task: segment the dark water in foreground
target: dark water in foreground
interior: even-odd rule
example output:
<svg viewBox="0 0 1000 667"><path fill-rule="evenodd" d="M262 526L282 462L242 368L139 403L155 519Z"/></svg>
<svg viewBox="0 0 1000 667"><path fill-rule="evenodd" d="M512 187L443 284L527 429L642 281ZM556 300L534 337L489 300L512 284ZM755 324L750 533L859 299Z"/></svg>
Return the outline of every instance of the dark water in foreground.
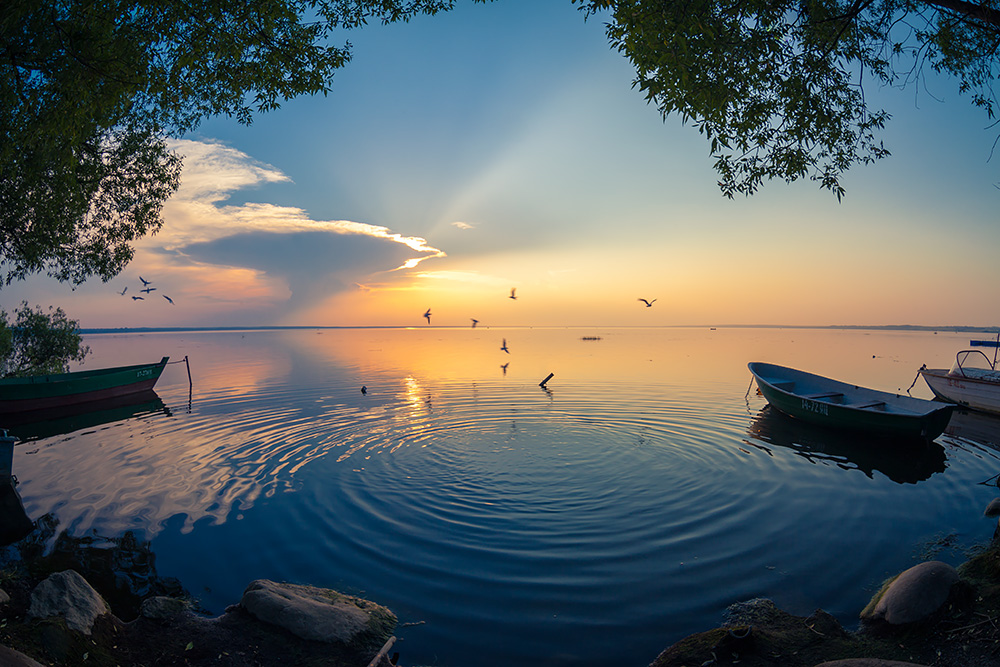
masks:
<svg viewBox="0 0 1000 667"><path fill-rule="evenodd" d="M982 443L1000 439L1000 424L987 418L955 420L964 435L943 435L928 452L875 455L870 443L818 434L770 414L749 387L748 360L772 361L885 390L907 390L921 364L948 366L969 335L779 329L598 329L324 330L87 336L88 368L190 357L193 392L183 364L167 366L152 403L60 435L57 428L15 448L14 469L29 517L50 515L68 535L116 537L129 530L151 542L160 575L177 577L213 614L236 602L251 579L266 578L336 588L380 602L399 614L403 665L647 665L665 647L687 634L716 626L732 602L765 595L795 614L825 608L849 627L883 578L930 556L958 564L965 549L990 537L994 525L981 511L998 490L978 483L1000 472L1000 453ZM921 381L912 394L930 397ZM546 392L537 383L552 371Z"/></svg>

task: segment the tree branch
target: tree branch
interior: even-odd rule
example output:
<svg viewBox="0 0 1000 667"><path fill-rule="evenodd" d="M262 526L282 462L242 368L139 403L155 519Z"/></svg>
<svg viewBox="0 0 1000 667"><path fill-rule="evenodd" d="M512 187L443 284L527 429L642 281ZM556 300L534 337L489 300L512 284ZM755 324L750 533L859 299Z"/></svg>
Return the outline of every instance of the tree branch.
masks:
<svg viewBox="0 0 1000 667"><path fill-rule="evenodd" d="M927 4L938 7L949 9L960 13L966 16L977 20L992 27L1000 33L1000 11L978 4L964 0L926 0Z"/></svg>

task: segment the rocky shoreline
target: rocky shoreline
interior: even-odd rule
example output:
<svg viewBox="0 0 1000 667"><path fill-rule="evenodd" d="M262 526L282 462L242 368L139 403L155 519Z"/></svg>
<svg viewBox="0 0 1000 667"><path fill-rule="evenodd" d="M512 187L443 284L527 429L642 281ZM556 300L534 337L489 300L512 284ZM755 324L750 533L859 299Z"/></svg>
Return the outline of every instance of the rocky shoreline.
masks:
<svg viewBox="0 0 1000 667"><path fill-rule="evenodd" d="M995 667L1000 664L1000 525L990 543L956 569L940 561L923 562L887 580L859 616L860 628L848 633L834 617L819 608L809 617L794 616L777 608L770 600L759 599L735 604L729 608L726 621L721 627L686 637L662 652L650 667L707 667L729 665L760 667L780 665L784 667ZM1000 515L1000 499L996 499L987 507L986 516Z"/></svg>
<svg viewBox="0 0 1000 667"><path fill-rule="evenodd" d="M0 664L18 667L95 665L129 667L220 665L226 667L385 667L397 662L391 651L397 619L391 611L373 602L326 589L262 580L250 582L241 599L215 618L205 615L177 581L157 577L150 547L127 534L107 548L95 547L85 538L55 537L55 524L44 516L0 568ZM731 605L724 625L682 639L654 658L650 667L711 667L717 665L811 667L986 667L1000 664L1000 527L992 542L956 569L937 561L924 562L888 580L862 613L860 629L848 633L832 615L820 610L807 617L793 616L763 598ZM1000 513L1000 498L989 506L987 514Z"/></svg>
<svg viewBox="0 0 1000 667"><path fill-rule="evenodd" d="M211 618L195 612L186 599L158 596L144 599L139 617L126 623L113 614L99 593L73 569L52 574L28 591L24 581L4 581L14 592L1 594L5 617L0 628L0 665L35 667L40 665L157 666L203 665L279 667L312 666L384 667L391 664L386 649L392 645L396 616L387 609L369 601L326 589L261 580L250 583L238 604L232 605L220 616Z"/></svg>

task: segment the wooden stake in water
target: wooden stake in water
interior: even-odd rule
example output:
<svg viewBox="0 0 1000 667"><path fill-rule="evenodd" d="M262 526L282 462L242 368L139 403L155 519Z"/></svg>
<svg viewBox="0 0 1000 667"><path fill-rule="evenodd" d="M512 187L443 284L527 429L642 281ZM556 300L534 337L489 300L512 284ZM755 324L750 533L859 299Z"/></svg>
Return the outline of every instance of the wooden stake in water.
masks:
<svg viewBox="0 0 1000 667"><path fill-rule="evenodd" d="M554 373L549 373L547 377L538 384L542 388L546 388L546 385L549 380L554 376Z"/></svg>

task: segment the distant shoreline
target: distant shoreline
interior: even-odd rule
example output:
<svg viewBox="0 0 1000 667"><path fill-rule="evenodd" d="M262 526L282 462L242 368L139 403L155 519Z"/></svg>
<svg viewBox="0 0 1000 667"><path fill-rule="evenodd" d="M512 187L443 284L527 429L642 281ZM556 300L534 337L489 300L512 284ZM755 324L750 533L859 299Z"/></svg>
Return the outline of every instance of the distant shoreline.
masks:
<svg viewBox="0 0 1000 667"><path fill-rule="evenodd" d="M831 330L853 330L970 333L981 333L996 334L1000 333L1000 326L966 326L960 325L938 326L912 325L785 325L763 324L723 324L705 325L644 326L584 325L555 326L505 325L484 328L507 329L697 329L804 329ZM82 334L170 333L316 330L433 329L470 329L468 325L460 326L369 325L354 326L293 325L289 326L197 327L163 327L83 328L78 331Z"/></svg>

